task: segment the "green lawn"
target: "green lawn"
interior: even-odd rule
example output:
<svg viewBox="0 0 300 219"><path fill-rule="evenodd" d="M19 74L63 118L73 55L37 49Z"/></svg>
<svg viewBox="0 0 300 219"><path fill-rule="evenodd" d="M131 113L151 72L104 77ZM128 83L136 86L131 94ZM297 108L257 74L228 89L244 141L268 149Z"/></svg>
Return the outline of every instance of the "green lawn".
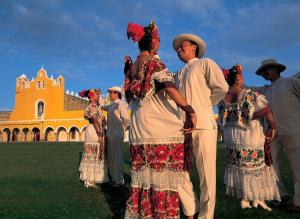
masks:
<svg viewBox="0 0 300 219"><path fill-rule="evenodd" d="M80 153L82 149L82 143L43 143L0 143L0 218L121 218L124 212L124 206L128 193L128 189L112 189L108 187L101 187L98 189L86 189L79 180L79 176L78 167L80 159ZM282 210L274 209L271 213L258 209L240 210L238 199L230 198L225 195L225 189L222 181L225 162L225 151L221 143L218 148L217 175L217 199L215 215L215 219L256 218L300 218L300 216L295 214L290 214ZM283 156L282 163L284 176L283 176L290 191L292 190L292 178L291 173L288 167L287 158ZM129 162L127 145L124 146L125 162L125 180L128 185L130 180L129 169ZM198 195L199 193L198 187L199 183L195 169L192 177Z"/></svg>

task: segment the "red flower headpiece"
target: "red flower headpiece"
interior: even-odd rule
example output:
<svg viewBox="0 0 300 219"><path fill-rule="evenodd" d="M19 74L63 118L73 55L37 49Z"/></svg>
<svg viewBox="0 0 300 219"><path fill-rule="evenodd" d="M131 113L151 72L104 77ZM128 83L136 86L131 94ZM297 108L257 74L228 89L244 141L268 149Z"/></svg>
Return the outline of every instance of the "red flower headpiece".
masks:
<svg viewBox="0 0 300 219"><path fill-rule="evenodd" d="M135 24L134 24L130 22L128 25L127 32L127 36L129 40L130 38L134 41L132 42L138 42L144 37L145 33L144 29L141 25Z"/></svg>
<svg viewBox="0 0 300 219"><path fill-rule="evenodd" d="M145 35L145 28L146 28L147 28L151 31L152 37L152 39L158 39L158 31L157 27L154 22L155 21L151 21L149 25L146 27L142 27L142 26L138 24L133 24L131 21L128 25L127 32L127 36L129 40L130 38L134 41L132 42L139 42Z"/></svg>
<svg viewBox="0 0 300 219"><path fill-rule="evenodd" d="M87 90L86 89L82 90L79 94L79 96L84 97L88 97L90 99L94 97L96 93L96 92L100 93L100 89L91 89Z"/></svg>
<svg viewBox="0 0 300 219"><path fill-rule="evenodd" d="M229 69L222 69L224 77L225 77L225 80L227 80L230 73L237 72L235 73L242 74L242 72L243 70L241 65L240 64L236 64L236 65Z"/></svg>

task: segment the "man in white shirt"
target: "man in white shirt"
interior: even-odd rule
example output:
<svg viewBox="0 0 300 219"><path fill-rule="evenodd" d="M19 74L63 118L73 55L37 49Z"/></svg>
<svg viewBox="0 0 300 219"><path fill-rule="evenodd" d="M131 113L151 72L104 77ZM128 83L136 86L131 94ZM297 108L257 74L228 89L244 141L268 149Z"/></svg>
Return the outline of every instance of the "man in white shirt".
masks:
<svg viewBox="0 0 300 219"><path fill-rule="evenodd" d="M261 76L266 80L270 81L271 85L266 85L262 87L250 87L266 96L273 113L277 128L277 136L271 144L271 151L274 167L279 178L278 184L282 198L282 203L287 200L288 195L280 175L279 161L280 153L284 148L285 150L293 173L294 187L294 193L293 204L291 209L300 212L300 79L296 77L283 78L280 74L287 68L282 64L278 63L275 59L268 59L261 62L261 66L257 69L256 74Z"/></svg>
<svg viewBox="0 0 300 219"><path fill-rule="evenodd" d="M192 106L197 116L197 120L196 131L193 132L193 150L200 181L201 196L200 197L200 210L198 218L205 219L212 219L214 215L216 188L216 153L217 131L217 126L214 115L213 106L219 103L225 96L228 90L228 85L223 75L222 71L214 61L207 58L203 58L205 51L205 44L203 40L197 36L192 34L179 34L173 41L173 49L177 52L179 59L186 64L178 73L176 77L176 83L180 92L186 100L188 104ZM187 199L194 200L193 191L187 191L192 189L191 185L187 186L183 185L184 189L191 196L187 196ZM185 114L181 111L181 116L184 121Z"/></svg>
<svg viewBox="0 0 300 219"><path fill-rule="evenodd" d="M123 151L124 131L128 128L130 120L129 117L129 113L127 103L121 100L122 95L122 91L120 87L115 86L108 89L109 94L111 103L110 105L100 107L104 110L108 112L107 121L107 140L108 138L107 157L108 169L113 185L117 187L124 184L123 171Z"/></svg>

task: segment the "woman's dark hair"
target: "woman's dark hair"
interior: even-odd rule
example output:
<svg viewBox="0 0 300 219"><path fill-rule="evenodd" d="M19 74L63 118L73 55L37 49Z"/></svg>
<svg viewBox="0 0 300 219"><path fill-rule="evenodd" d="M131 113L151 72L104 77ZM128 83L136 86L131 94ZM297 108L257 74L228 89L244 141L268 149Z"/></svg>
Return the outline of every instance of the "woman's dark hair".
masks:
<svg viewBox="0 0 300 219"><path fill-rule="evenodd" d="M150 28L151 27L144 27L144 30L145 34L142 39L138 42L138 46L141 51L151 51L152 49L152 32Z"/></svg>
<svg viewBox="0 0 300 219"><path fill-rule="evenodd" d="M119 100L120 99L122 99L122 97L121 93L118 93Z"/></svg>
<svg viewBox="0 0 300 219"><path fill-rule="evenodd" d="M230 87L234 85L236 80L237 76L239 73L235 68L235 66L233 66L230 70L229 68L229 73L227 77L227 82Z"/></svg>
<svg viewBox="0 0 300 219"><path fill-rule="evenodd" d="M195 54L197 58L199 54L199 48L197 44L195 42L191 41L190 42L191 44L196 46L196 49Z"/></svg>

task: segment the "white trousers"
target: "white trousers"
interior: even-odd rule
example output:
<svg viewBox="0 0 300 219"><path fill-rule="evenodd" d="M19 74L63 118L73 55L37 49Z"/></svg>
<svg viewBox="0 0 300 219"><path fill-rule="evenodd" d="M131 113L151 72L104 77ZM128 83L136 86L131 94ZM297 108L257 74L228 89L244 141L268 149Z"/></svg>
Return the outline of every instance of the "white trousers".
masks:
<svg viewBox="0 0 300 219"><path fill-rule="evenodd" d="M200 188L201 192L200 197L200 204L198 201L195 194L194 195L193 187L188 177L186 178L185 182L179 189L179 197L180 197L185 215L189 216L195 214L200 208L198 219L213 219L214 215L215 202L216 190L216 153L217 131L216 129L213 130L201 130L193 132L193 150L198 173L200 182Z"/></svg>
<svg viewBox="0 0 300 219"><path fill-rule="evenodd" d="M108 171L113 182L116 183L124 183L123 172L123 149L122 151L123 145L123 138L115 137L108 137L107 157Z"/></svg>
<svg viewBox="0 0 300 219"><path fill-rule="evenodd" d="M283 149L286 151L289 163L292 170L293 175L294 191L293 203L297 206L300 206L300 135L279 135L272 141L271 146L271 153L273 161L273 165L278 176L279 180L278 185L281 197L282 196L288 195L281 177L280 170L280 166L279 162L280 158L280 153Z"/></svg>

